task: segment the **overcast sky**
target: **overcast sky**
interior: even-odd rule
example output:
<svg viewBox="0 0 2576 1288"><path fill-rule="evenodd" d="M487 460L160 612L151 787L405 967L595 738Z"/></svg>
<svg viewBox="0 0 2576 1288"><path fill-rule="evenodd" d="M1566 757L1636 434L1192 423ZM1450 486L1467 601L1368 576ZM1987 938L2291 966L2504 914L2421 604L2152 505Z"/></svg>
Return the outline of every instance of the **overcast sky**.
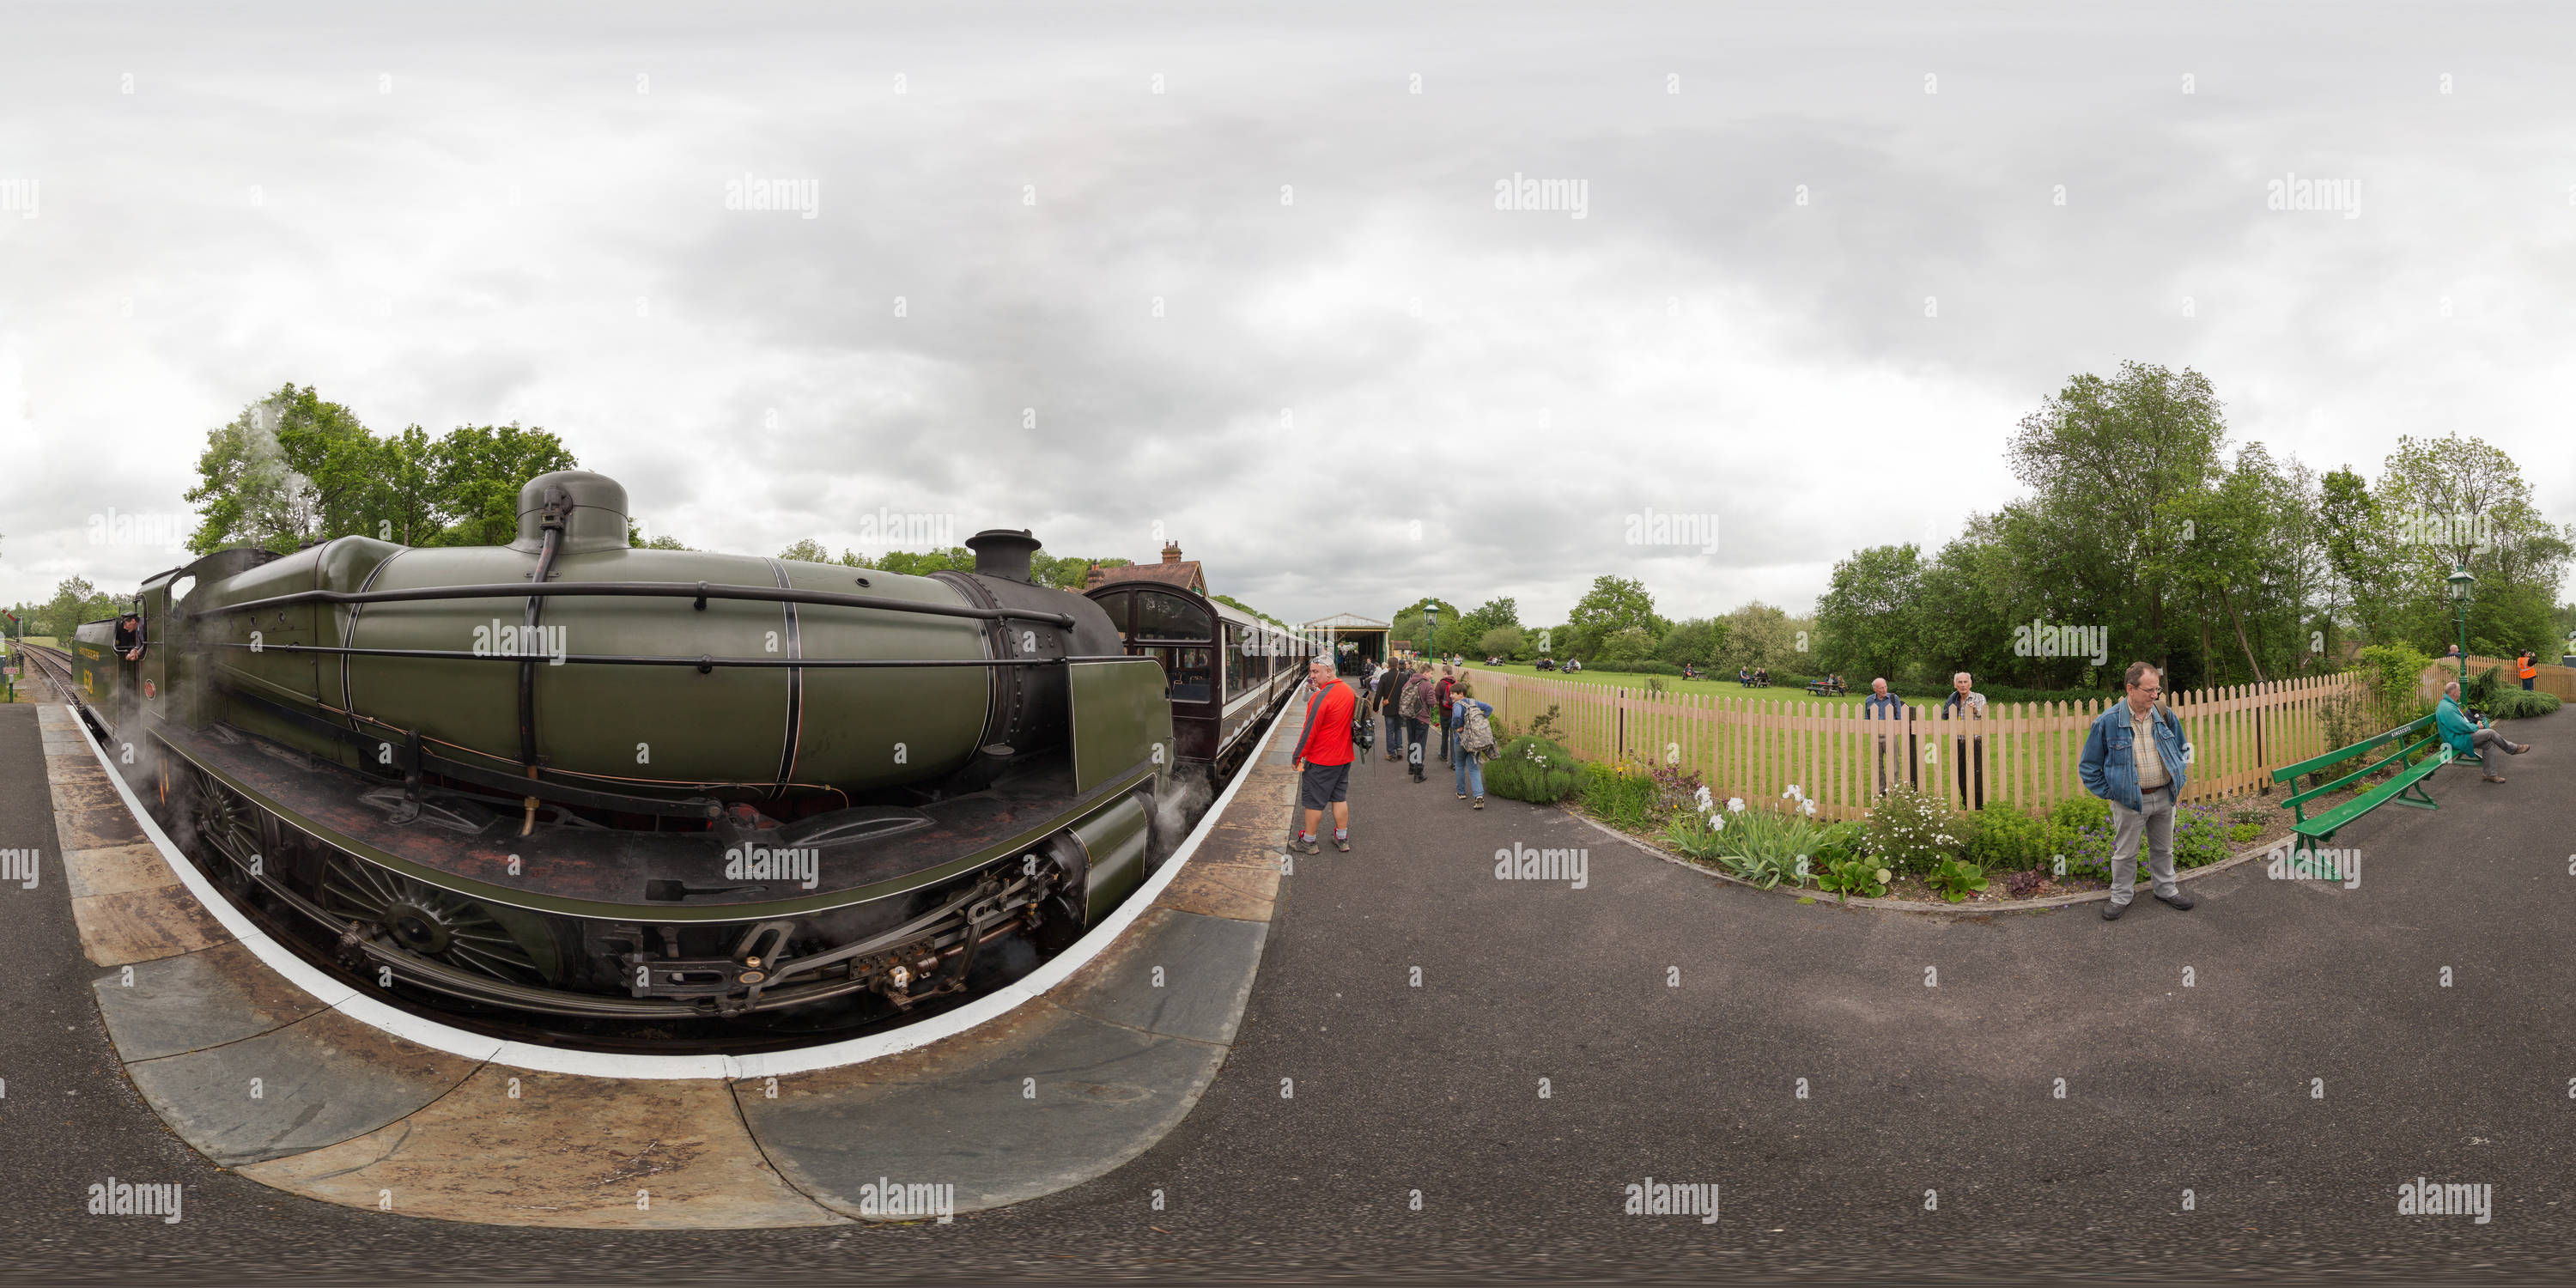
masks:
<svg viewBox="0 0 2576 1288"><path fill-rule="evenodd" d="M2018 492L2001 456L2014 423L2072 375L2138 359L2207 372L2238 440L2376 476L2397 435L2468 431L2513 453L2553 522L2576 519L2568 395L2576 356L2576 15L2502 6L1952 7L1478 6L443 6L411 18L362 7L80 5L12 5L0 24L0 597L40 598L73 572L118 590L185 557L172 547L92 545L91 515L180 512L206 432L284 382L313 385L379 431L515 421L556 431L585 465L622 480L647 528L704 548L767 554L802 536L853 546L879 509L1034 530L1052 552L1154 558L1157 527L1206 564L1211 586L1289 620L1513 594L1531 624L1559 620L1596 573L1641 577L1668 616L1718 613L1756 597L1803 612L1852 548L1947 537ZM2268 183L2298 175L2357 192L2357 213L2267 209ZM1497 180L1580 180L1581 211L1496 209ZM1715 516L1719 541L1631 545L1631 516ZM798 210L728 209L743 181L795 181Z"/></svg>

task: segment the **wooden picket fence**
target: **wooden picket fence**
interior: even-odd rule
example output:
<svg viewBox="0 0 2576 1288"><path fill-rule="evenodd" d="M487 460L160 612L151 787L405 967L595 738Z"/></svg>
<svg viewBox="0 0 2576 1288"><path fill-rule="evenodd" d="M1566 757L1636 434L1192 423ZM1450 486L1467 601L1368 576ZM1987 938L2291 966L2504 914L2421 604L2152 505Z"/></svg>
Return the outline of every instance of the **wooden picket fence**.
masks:
<svg viewBox="0 0 2576 1288"><path fill-rule="evenodd" d="M2565 702L2576 702L2576 668L2542 662L2536 664L2535 691L2551 693ZM2467 672L2472 677L2481 674L2490 666L2502 667L2499 681L2509 688L2518 688L2521 682L2516 678L2517 664L2513 658L2500 659L2471 655L2467 660ZM2436 663L2447 668L2452 665L2452 658L2435 658Z"/></svg>
<svg viewBox="0 0 2576 1288"><path fill-rule="evenodd" d="M1470 668L1469 683L1514 733L1524 733L1553 706L1556 737L1579 757L1594 761L1669 765L1695 772L1719 799L1776 800L1793 784L1829 819L1861 818L1885 785L1902 781L1944 793L1959 808L1973 808L1982 782L1982 800L2008 800L2036 813L2084 792L2076 767L2089 726L2113 699L1990 705L1983 720L1946 720L1938 707L1907 706L1903 719L1864 719L1860 705L1648 691ZM2358 689L2357 679L2338 675L2193 691L2169 697L2194 750L2183 800L2210 801L2269 789L2272 770L2328 751L2316 710L2327 698Z"/></svg>

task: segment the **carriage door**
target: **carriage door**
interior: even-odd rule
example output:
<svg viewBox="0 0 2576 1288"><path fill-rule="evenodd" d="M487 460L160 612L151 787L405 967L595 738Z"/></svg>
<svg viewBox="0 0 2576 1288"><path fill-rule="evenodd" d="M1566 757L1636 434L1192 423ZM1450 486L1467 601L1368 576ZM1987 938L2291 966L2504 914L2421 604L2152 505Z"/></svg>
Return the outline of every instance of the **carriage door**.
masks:
<svg viewBox="0 0 2576 1288"><path fill-rule="evenodd" d="M156 722L166 717L169 697L169 664L176 647L177 629L172 619L171 583L166 580L146 586L139 595L145 654L136 665L137 682L136 699L149 718Z"/></svg>

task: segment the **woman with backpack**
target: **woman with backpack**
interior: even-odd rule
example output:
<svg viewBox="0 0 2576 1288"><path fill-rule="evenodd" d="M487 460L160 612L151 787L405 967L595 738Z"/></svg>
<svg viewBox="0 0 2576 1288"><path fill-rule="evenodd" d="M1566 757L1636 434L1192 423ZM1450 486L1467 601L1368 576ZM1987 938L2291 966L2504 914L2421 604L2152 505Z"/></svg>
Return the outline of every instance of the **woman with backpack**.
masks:
<svg viewBox="0 0 2576 1288"><path fill-rule="evenodd" d="M1451 723L1456 735L1454 774L1459 799L1468 799L1472 788L1474 809L1483 809L1485 793L1481 764L1494 754L1498 744L1489 721L1493 708L1473 698L1471 686L1462 675L1452 687Z"/></svg>

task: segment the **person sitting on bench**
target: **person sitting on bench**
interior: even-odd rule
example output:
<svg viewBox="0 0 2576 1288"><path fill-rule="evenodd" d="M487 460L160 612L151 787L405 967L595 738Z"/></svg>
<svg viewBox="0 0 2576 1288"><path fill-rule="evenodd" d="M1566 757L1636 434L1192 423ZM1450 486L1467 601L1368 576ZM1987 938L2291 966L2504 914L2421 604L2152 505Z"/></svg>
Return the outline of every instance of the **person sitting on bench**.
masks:
<svg viewBox="0 0 2576 1288"><path fill-rule="evenodd" d="M1739 667L1738 682L1740 687L1751 687L1751 674L1748 668Z"/></svg>
<svg viewBox="0 0 2576 1288"><path fill-rule="evenodd" d="M2531 744L2514 744L2493 728L2481 728L2459 707L2460 685L2456 680L2446 683L2443 698L2436 708L2436 722L2444 741L2455 756L2477 755L2484 762L2483 750L2489 747L2501 747L2509 755L2521 755L2531 750ZM2483 781L2498 783L2507 781L2486 764Z"/></svg>

